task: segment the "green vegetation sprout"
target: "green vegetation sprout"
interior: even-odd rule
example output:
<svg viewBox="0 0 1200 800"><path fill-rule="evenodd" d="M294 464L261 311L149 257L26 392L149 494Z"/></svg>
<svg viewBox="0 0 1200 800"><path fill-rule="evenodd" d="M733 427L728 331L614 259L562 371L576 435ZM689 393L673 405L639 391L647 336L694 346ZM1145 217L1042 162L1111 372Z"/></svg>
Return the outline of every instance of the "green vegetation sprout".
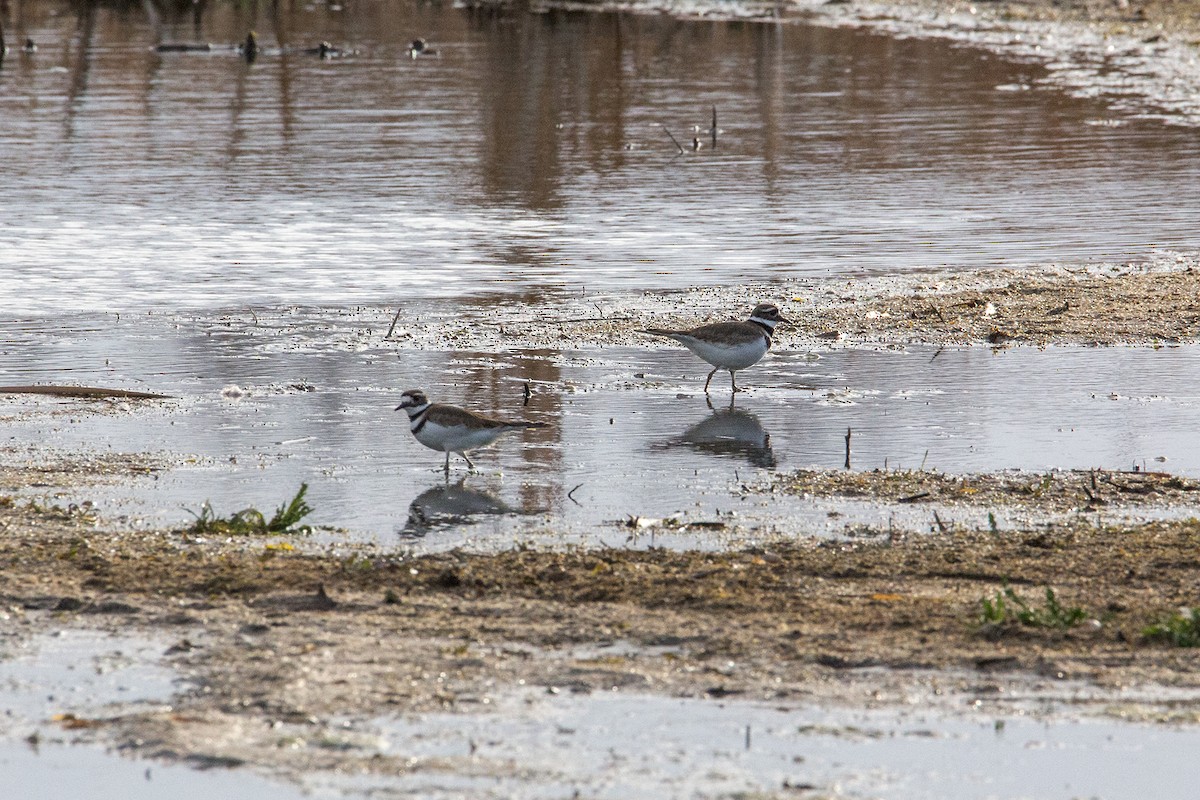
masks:
<svg viewBox="0 0 1200 800"><path fill-rule="evenodd" d="M1200 647L1200 608L1194 607L1186 608L1181 609L1172 616L1158 623L1149 626L1143 630L1143 635L1147 640L1166 642L1178 647Z"/></svg>
<svg viewBox="0 0 1200 800"><path fill-rule="evenodd" d="M304 499L308 487L306 483L302 483L298 492L290 501L281 505L270 520L266 519L263 513L254 507L250 507L223 518L216 515L209 501L205 500L198 513L188 510L196 520L187 532L196 534L241 535L249 536L276 535L287 533L312 533L312 527L307 525L292 529L313 510Z"/></svg>
<svg viewBox="0 0 1200 800"><path fill-rule="evenodd" d="M1067 607L1062 605L1051 587L1045 589L1045 604L1040 607L1035 607L1021 597L1010 587L1006 585L993 596L981 598L980 622L985 625L998 626L1017 624L1030 627L1065 629L1076 626L1086 618L1086 612L1080 607Z"/></svg>

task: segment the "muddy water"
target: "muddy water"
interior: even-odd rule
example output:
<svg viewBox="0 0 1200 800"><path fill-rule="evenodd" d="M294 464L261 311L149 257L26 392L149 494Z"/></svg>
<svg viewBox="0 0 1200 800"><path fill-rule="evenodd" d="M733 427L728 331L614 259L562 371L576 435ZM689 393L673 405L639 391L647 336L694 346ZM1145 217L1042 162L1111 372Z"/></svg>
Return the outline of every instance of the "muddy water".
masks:
<svg viewBox="0 0 1200 800"><path fill-rule="evenodd" d="M201 773L185 767L113 758L98 747L66 747L88 739L99 726L87 723L167 706L175 691L182 689L174 672L158 663L166 643L136 636L119 636L84 630L69 629L24 640L6 629L0 644L0 684L3 688L0 722L0 773L4 774L5 796L27 800L47 800L64 797L127 798L152 800L180 792L232 798L292 798L299 793L244 773L235 775L219 771Z"/></svg>
<svg viewBox="0 0 1200 800"><path fill-rule="evenodd" d="M1044 70L942 43L788 24L682 22L659 16L493 13L392 2L251 11L213 3L179 18L149 19L140 7L20 3L7 28L10 41L35 38L37 53L12 52L0 70L0 139L6 175L0 203L0 302L9 314L58 314L65 310L296 303L332 305L499 291L543 291L549 286L664 287L781 276L1139 257L1159 248L1196 248L1195 208L1200 197L1200 145L1191 130L1111 116L1102 101L1068 99L1043 85ZM256 29L265 50L249 65L230 47ZM157 53L158 42L215 42L212 53ZM350 53L325 61L302 51L325 39ZM439 55L410 59L406 47L413 37L426 36ZM717 147L705 130L718 109Z"/></svg>
<svg viewBox="0 0 1200 800"><path fill-rule="evenodd" d="M272 511L306 482L316 524L344 527L338 538L437 549L454 546L502 547L520 541L719 547L755 541L786 528L838 534L863 523L925 529L932 523L928 508L906 510L755 494L743 487L764 485L776 470L842 467L846 430L852 429L852 465L857 469L922 467L954 473L1003 469L1148 469L1200 476L1194 424L1200 399L1189 377L1198 369L1196 348L1102 350L1085 348L851 350L774 352L740 377L747 389L731 407L726 375L715 378L711 401L701 393L706 369L683 349L660 346L485 352L404 349L376 336L359 340L361 318L326 319L318 329L265 316L236 328L213 321L153 317L99 318L65 335L48 322L7 327L17 344L0 361L0 384L58 381L148 389L178 398L113 414L107 403L15 396L0 398L10 461L58 450L74 453L145 452L161 454L175 467L152 477L75 490L59 503L93 500L106 515L151 525L185 525L206 499L223 515L251 505ZM449 480L441 473L442 455L418 445L395 407L401 389L420 385L437 398L547 425L476 453L476 474L455 456ZM629 530L618 524L632 517L659 519L679 514L680 521L707 523L691 531Z"/></svg>

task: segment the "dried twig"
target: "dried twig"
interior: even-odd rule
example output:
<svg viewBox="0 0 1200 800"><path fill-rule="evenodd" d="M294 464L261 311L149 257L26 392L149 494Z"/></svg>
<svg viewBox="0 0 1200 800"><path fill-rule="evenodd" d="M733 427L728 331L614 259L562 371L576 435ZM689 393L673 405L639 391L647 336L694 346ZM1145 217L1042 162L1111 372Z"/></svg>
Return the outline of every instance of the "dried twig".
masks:
<svg viewBox="0 0 1200 800"><path fill-rule="evenodd" d="M391 337L398 322L399 317L402 312L403 308L399 308L394 317L387 333L384 338L387 339Z"/></svg>
<svg viewBox="0 0 1200 800"><path fill-rule="evenodd" d="M172 399L171 396L153 393L115 389L110 389L93 387L50 385L28 385L24 386L0 386L0 393L9 394L34 394L63 397L79 397L95 399L109 399L113 398L132 399Z"/></svg>
<svg viewBox="0 0 1200 800"><path fill-rule="evenodd" d="M683 147L664 124L662 126L664 130L678 149L678 154L682 154L685 152Z"/></svg>

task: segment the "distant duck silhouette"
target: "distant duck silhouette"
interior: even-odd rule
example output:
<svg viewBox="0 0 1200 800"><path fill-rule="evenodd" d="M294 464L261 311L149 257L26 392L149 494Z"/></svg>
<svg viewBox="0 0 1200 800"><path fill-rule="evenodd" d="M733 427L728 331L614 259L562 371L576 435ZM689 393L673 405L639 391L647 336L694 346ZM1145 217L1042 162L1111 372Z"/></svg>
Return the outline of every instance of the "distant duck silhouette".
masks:
<svg viewBox="0 0 1200 800"><path fill-rule="evenodd" d="M209 52L215 49L213 45L208 43L163 43L156 46L155 50L160 53L183 52Z"/></svg>
<svg viewBox="0 0 1200 800"><path fill-rule="evenodd" d="M256 33L252 30L247 35L246 39L240 48L240 52L248 63L253 63L259 55L260 51Z"/></svg>
<svg viewBox="0 0 1200 800"><path fill-rule="evenodd" d="M429 47L425 39L421 38L416 38L410 44L408 50L409 57L415 59L419 56L438 56L438 51Z"/></svg>
<svg viewBox="0 0 1200 800"><path fill-rule="evenodd" d="M327 41L322 41L315 47L305 49L303 52L309 55L316 55L322 59L328 59L344 55L346 53L341 49L336 47Z"/></svg>
<svg viewBox="0 0 1200 800"><path fill-rule="evenodd" d="M218 52L216 51L235 52L243 56L248 62L252 62L262 53L262 49L258 43L256 32L250 31L243 42L234 45L228 44L215 45L211 43L181 42L173 42L161 43L155 46L155 51L161 53Z"/></svg>

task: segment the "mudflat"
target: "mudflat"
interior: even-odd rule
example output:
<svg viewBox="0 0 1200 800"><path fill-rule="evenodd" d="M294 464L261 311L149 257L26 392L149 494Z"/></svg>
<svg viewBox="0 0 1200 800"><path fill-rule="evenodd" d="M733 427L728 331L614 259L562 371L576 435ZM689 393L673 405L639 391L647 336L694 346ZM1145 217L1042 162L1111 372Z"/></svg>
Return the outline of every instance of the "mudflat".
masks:
<svg viewBox="0 0 1200 800"><path fill-rule="evenodd" d="M303 536L218 536L183 530L125 531L81 508L29 501L31 487L82 486L171 467L162 457L107 455L36 457L10 455L0 477L0 584L9 635L24 636L71 626L142 633L168 643L162 657L190 681L169 708L70 722L81 734L155 757L210 765L245 763L295 773L317 769L396 770L403 766L369 748L280 748L280 725L308 736L332 735L338 718L416 711L480 709L517 686L576 692L622 689L677 696L813 701L855 706L908 702L920 692L932 702L1002 704L1025 692L1084 686L1077 712L1151 721L1197 722L1195 706L1178 698L1200 688L1200 650L1190 645L1200 554L1200 521L1191 514L1200 482L1160 472L1001 473L961 476L922 471L804 471L780 473L754 492L862 498L880 504L947 503L977 509L983 521L991 508L1022 508L1018 528L933 522L925 532L877 530L837 540L782 523L783 535L752 549L718 552L647 549L516 549L495 553L452 552L422 555L369 546L310 547ZM1177 345L1196 341L1198 273L1187 262L1164 268L1009 271L786 287L802 308L791 346L902 346L908 342L995 346L1108 344ZM638 299L633 311L568 323L497 320L525 345L550 335L629 343L648 318L685 302L673 295ZM1093 511L1115 507L1170 507L1169 519L1113 523ZM757 297L763 286L684 295L704 307ZM398 347L437 347L433 334L410 326ZM104 403L102 413L137 414L137 402ZM475 325L460 334L486 338L488 326Z"/></svg>

